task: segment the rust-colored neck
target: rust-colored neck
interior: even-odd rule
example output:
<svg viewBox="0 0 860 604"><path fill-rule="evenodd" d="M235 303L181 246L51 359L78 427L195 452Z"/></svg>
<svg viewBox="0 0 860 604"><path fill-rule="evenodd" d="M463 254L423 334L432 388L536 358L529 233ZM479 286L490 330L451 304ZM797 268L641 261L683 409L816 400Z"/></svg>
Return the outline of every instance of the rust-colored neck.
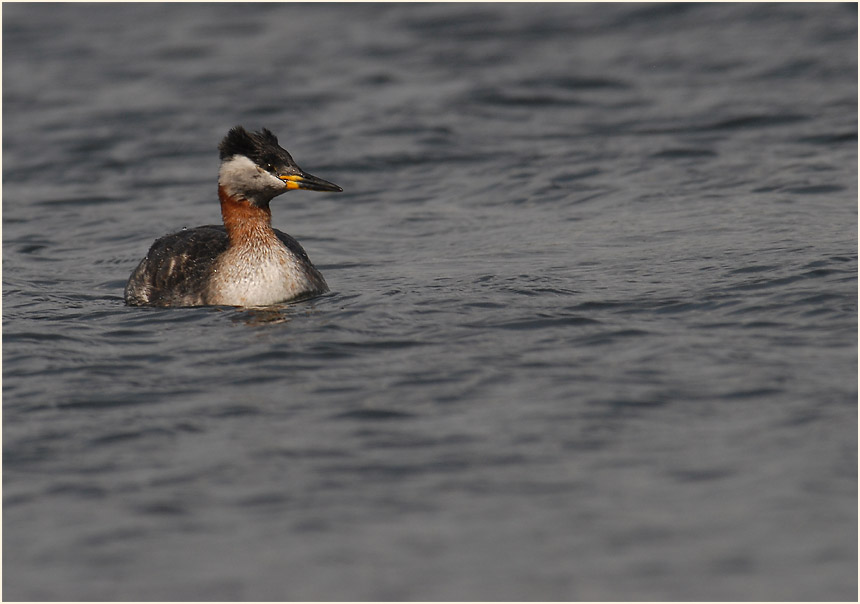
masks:
<svg viewBox="0 0 860 604"><path fill-rule="evenodd" d="M235 243L244 238L258 236L261 231L271 231L271 212L268 206L260 207L243 198L228 195L223 186L219 186L219 194L222 218L230 240Z"/></svg>

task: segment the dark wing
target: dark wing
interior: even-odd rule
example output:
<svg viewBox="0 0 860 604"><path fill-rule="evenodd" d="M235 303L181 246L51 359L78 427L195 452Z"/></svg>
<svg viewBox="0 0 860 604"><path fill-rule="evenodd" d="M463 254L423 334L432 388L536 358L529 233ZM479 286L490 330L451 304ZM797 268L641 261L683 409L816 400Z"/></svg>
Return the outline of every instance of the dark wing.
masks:
<svg viewBox="0 0 860 604"><path fill-rule="evenodd" d="M216 258L227 249L229 241L224 227L219 225L207 225L167 235L155 241L146 256L131 275L125 290L125 301L129 305L172 306L190 306L205 305L207 287Z"/></svg>
<svg viewBox="0 0 860 604"><path fill-rule="evenodd" d="M286 247L304 261L311 265L310 259L298 241L291 236L277 229L273 229L277 236Z"/></svg>
<svg viewBox="0 0 860 604"><path fill-rule="evenodd" d="M277 229L273 229L275 233L280 240L289 250L303 261L306 272L313 282L315 290L319 293L323 293L329 290L327 283L322 275L311 262L307 254L297 240L291 236Z"/></svg>

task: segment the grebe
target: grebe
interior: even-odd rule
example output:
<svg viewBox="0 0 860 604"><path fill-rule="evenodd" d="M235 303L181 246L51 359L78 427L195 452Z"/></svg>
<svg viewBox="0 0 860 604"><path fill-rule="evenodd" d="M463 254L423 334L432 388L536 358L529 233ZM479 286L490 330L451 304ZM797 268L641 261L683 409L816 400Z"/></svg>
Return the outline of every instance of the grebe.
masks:
<svg viewBox="0 0 860 604"><path fill-rule="evenodd" d="M328 286L299 243L289 235L272 228L269 201L291 189L341 192L341 187L303 172L285 149L280 147L274 134L266 129L251 133L238 125L230 130L219 146L221 160L218 188L223 225L208 225L180 231L157 239L130 277L125 289L125 301L127 305L175 306L229 305L234 306L265 306L297 298L322 294L328 291Z"/></svg>

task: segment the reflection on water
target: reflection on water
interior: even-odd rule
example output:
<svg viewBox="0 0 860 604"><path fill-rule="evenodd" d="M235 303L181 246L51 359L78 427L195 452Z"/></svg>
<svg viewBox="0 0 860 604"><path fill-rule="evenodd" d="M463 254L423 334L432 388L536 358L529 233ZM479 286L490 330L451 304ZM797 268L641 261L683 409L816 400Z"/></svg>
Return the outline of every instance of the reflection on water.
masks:
<svg viewBox="0 0 860 604"><path fill-rule="evenodd" d="M604 600L843 600L856 598L857 493L857 5L398 4L11 4L3 6L3 291L4 595L8 600ZM328 199L296 191L273 202L273 225L299 239L334 291L323 297L265 308L128 308L121 302L124 282L153 240L168 231L220 221L215 185L220 137L238 123L277 131L285 147L346 189Z"/></svg>
<svg viewBox="0 0 860 604"><path fill-rule="evenodd" d="M234 323L242 322L248 325L256 325L284 323L291 321L292 319L287 310L281 307L276 308L261 308L247 309L240 311L231 319Z"/></svg>

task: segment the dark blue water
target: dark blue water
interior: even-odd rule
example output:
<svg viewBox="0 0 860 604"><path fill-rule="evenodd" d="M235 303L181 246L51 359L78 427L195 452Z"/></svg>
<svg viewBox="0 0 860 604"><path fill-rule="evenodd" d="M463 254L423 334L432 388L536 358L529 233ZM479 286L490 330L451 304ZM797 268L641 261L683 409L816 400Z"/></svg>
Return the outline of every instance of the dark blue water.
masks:
<svg viewBox="0 0 860 604"><path fill-rule="evenodd" d="M412 5L5 4L3 12L3 592L4 600L346 600L553 599L855 600L857 586L857 5L424 4ZM274 225L299 239L333 288L324 298L262 310L125 308L123 283L154 238L178 228L216 222L217 143L235 124L272 129L304 169L344 186L342 195L293 192L273 202Z"/></svg>

